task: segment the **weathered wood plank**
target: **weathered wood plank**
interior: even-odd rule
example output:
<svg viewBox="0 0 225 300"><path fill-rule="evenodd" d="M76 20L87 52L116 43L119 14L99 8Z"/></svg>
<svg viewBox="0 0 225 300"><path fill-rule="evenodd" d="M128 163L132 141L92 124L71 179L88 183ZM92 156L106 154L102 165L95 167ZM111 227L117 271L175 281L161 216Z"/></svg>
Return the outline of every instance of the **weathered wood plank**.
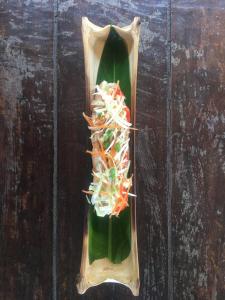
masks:
<svg viewBox="0 0 225 300"><path fill-rule="evenodd" d="M225 8L225 2L222 0L185 0L172 0L172 5L175 5L176 7L189 8L209 8L217 8L222 9L220 8Z"/></svg>
<svg viewBox="0 0 225 300"><path fill-rule="evenodd" d="M89 17L91 21L102 26L109 23L114 23L127 26L135 15L141 16L142 28L139 65L137 105L137 125L140 129L137 135L137 175L138 198L137 211L141 282L140 299L167 299L167 224L165 190L166 132L166 107L165 103L167 82L166 73L166 44L167 10L165 1L132 1L128 2L124 1L76 1L60 1L59 8L59 123L59 210L59 256L58 265L59 287L59 298L64 299L79 299L75 286L75 279L80 267L82 243L82 228L84 213L84 198L80 190L86 183L86 178L92 167L86 163L87 159L85 153L86 138L89 134L81 115L85 108L85 90L82 39L81 38L81 16L85 15ZM104 285L90 289L81 299L132 299L131 294L127 288L117 285Z"/></svg>
<svg viewBox="0 0 225 300"><path fill-rule="evenodd" d="M87 15L92 21L102 25L109 23L128 24L135 14L141 16L142 24L138 80L137 125L140 129L137 135L137 188L138 198L137 209L141 283L140 299L167 299L167 218L165 189L166 183L166 125L166 101L167 87L166 69L167 1L109 1L61 1L59 7L59 57L58 166L58 226L58 299L79 299L75 287L75 278L79 271L82 245L82 228L84 213L84 200L81 189L86 183L91 167L84 153L88 132L81 116L85 103L83 53L80 28L82 15ZM225 299L225 237L225 209L224 205L225 159L224 143L225 81L225 22L224 1L189 1L173 1L172 12L172 85L173 189L172 202L174 299L196 300ZM51 250L52 224L51 219L53 154L52 139L52 80L53 76L52 53L53 14L52 1L26 1L1 2L0 21L0 213L0 299L50 299L52 286L52 254ZM129 289L118 285L106 284L89 290L83 299L132 299Z"/></svg>
<svg viewBox="0 0 225 300"><path fill-rule="evenodd" d="M220 9L199 8L176 8L174 3L172 17L172 56L173 70L172 74L173 116L173 242L174 282L174 299L197 299L201 300L218 299L225 299L225 194L224 188L225 178L225 89L225 11Z"/></svg>
<svg viewBox="0 0 225 300"><path fill-rule="evenodd" d="M45 300L51 298L51 239L52 234L51 219L52 178L52 33L53 10L51 1L30 1L1 1L0 6L0 129L0 299L21 300L41 299Z"/></svg>

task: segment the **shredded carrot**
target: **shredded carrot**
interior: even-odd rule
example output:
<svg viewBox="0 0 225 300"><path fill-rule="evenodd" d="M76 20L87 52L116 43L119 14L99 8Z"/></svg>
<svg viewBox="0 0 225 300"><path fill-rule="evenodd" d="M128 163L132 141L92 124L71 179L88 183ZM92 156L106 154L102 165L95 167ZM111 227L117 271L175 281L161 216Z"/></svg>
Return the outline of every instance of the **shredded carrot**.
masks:
<svg viewBox="0 0 225 300"><path fill-rule="evenodd" d="M103 90L99 94L103 98L99 108L96 101L96 105L92 106L92 116L90 117L83 113L83 117L88 122L88 127L92 132L91 138L92 144L92 150L85 151L92 156L94 165L93 172L94 182L97 188L99 197L97 197L95 203L92 203L95 207L96 212L100 211L102 215L107 214L110 216L117 216L129 205L128 198L135 195L128 193L132 185L132 179L127 177L127 167L129 167L129 152L124 153L125 149L128 147L130 130L138 130L137 128L126 126L126 122L121 123L116 121L112 121L110 115L110 111L106 111L108 107L106 101L110 101L108 103L112 110L114 105L119 105L120 110L114 110L117 115L125 121L131 122L129 117L128 119L128 113L124 114L119 112L129 111L130 116L130 111L124 101L125 97L119 86L119 81L116 83L110 83L107 88L104 84L97 87ZM90 195L94 195L93 187L90 186L88 191L83 190L83 192ZM99 171L95 170L97 164L100 164L104 171L101 175ZM108 211L107 204L110 208L110 212L105 212ZM97 200L100 204L95 206L95 205ZM104 97L104 93L110 97ZM98 186L99 182L101 182L101 186ZM106 205L101 201L107 202ZM125 161L122 164L121 160ZM105 197L101 198L101 196L107 196ZM105 105L104 109L101 108ZM119 129L116 131L113 129ZM117 147L116 142L119 146ZM123 142L125 146L124 149ZM90 202L92 202L91 197Z"/></svg>
<svg viewBox="0 0 225 300"><path fill-rule="evenodd" d="M82 190L82 192L88 194L92 195L94 193L92 191Z"/></svg>
<svg viewBox="0 0 225 300"><path fill-rule="evenodd" d="M122 128L118 125L95 125L87 127L91 130L108 128L110 129L114 129L118 128L116 129ZM129 127L126 129L131 130L138 131L138 129L133 127Z"/></svg>
<svg viewBox="0 0 225 300"><path fill-rule="evenodd" d="M90 154L94 157L101 155L101 152L99 151L92 151L86 150L86 153Z"/></svg>
<svg viewBox="0 0 225 300"><path fill-rule="evenodd" d="M83 112L83 116L90 126L93 126L93 123L91 118L89 117Z"/></svg>

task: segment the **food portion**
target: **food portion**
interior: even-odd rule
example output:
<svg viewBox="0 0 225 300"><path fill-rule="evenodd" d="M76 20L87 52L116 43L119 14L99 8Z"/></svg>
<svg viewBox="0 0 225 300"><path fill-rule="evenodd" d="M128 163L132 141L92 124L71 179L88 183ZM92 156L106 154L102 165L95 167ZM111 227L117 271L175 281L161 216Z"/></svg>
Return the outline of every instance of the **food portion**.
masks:
<svg viewBox="0 0 225 300"><path fill-rule="evenodd" d="M128 205L128 196L136 196L130 192L132 184L132 176L129 177L129 170L130 166L129 153L130 130L133 129L130 120L130 111L125 102L125 97L119 86L119 82L115 83L108 83L104 80L99 86L97 84L91 105L92 116L90 117L83 113L84 117L88 123L88 127L91 131L92 150L86 152L92 155L93 171L92 169L93 180L87 191L83 190L86 194L88 202L94 206L97 216L103 217L107 215L112 216L118 216Z"/></svg>

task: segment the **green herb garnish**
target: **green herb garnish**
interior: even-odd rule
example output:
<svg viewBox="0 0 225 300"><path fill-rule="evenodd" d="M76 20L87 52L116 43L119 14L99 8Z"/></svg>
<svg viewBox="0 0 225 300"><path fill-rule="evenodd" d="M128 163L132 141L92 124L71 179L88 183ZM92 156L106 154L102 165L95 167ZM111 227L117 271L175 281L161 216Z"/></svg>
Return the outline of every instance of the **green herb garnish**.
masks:
<svg viewBox="0 0 225 300"><path fill-rule="evenodd" d="M106 141L110 140L113 136L113 130L109 129L107 129L103 136L103 140Z"/></svg>
<svg viewBox="0 0 225 300"><path fill-rule="evenodd" d="M116 177L116 172L115 168L111 168L109 171L109 176L111 181L114 181Z"/></svg>
<svg viewBox="0 0 225 300"><path fill-rule="evenodd" d="M104 149L106 149L110 146L110 142L108 141L104 141L103 143Z"/></svg>
<svg viewBox="0 0 225 300"><path fill-rule="evenodd" d="M121 146L119 142L117 143L116 143L114 147L115 147L116 152L119 152L121 148Z"/></svg>

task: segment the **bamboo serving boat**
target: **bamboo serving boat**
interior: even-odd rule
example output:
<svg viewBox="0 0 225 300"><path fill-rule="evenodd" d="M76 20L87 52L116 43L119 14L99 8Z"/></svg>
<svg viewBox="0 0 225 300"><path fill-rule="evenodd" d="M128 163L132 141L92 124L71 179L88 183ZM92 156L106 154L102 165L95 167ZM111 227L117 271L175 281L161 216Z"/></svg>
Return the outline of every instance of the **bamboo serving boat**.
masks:
<svg viewBox="0 0 225 300"><path fill-rule="evenodd" d="M104 282L116 282L129 287L135 297L139 294L139 271L137 241L136 218L136 199L129 199L129 206L117 216L110 216L101 217L97 216L92 205L88 205L84 231L82 256L80 272L77 284L78 293L83 294L89 288L100 284ZM140 29L140 19L136 16L130 25L121 28L114 25L108 25L104 27L97 26L90 22L87 17L82 17L82 30L85 64L86 94L86 112L90 114L95 86L105 80L108 82L120 82L121 90L124 92L126 104L130 109L131 113L131 122L134 127L137 119L135 117L136 105L136 88L138 56L138 48ZM133 130L130 136L129 151L130 161L131 159L130 173L133 174L133 180L132 193L136 193L135 154L135 133Z"/></svg>

